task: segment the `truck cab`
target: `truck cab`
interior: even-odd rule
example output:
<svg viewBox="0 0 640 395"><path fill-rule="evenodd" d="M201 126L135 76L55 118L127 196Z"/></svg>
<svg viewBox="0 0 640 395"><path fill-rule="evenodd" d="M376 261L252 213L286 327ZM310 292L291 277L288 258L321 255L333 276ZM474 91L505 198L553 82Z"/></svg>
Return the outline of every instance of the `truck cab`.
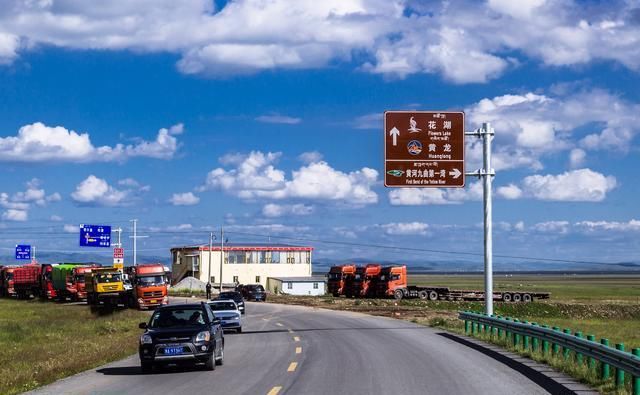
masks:
<svg viewBox="0 0 640 395"><path fill-rule="evenodd" d="M360 288L360 296L365 297L374 297L376 293L376 288L380 273L382 269L381 265L377 264L367 264L364 271L363 277Z"/></svg>
<svg viewBox="0 0 640 395"><path fill-rule="evenodd" d="M120 304L126 304L127 300L127 294L124 289L122 274L118 269L111 267L106 268L93 268L91 272L85 273L85 288L87 295L87 303L94 306L99 305L104 305L108 307L114 307Z"/></svg>
<svg viewBox="0 0 640 395"><path fill-rule="evenodd" d="M133 287L130 304L140 309L154 308L160 306L168 304L167 279L164 265L160 264L143 264L132 267L130 271L130 277Z"/></svg>
<svg viewBox="0 0 640 395"><path fill-rule="evenodd" d="M354 275L356 270L356 266L352 264L345 265L332 266L328 274L328 281L327 285L328 291L331 294L335 297L345 294L345 285L347 280Z"/></svg>
<svg viewBox="0 0 640 395"><path fill-rule="evenodd" d="M0 296L12 296L16 295L14 287L13 273L16 267L14 266L4 266L0 271Z"/></svg>
<svg viewBox="0 0 640 395"><path fill-rule="evenodd" d="M75 300L87 300L86 283L86 274L91 272L96 267L88 266L79 266L72 269L69 280L71 287L76 291L75 296Z"/></svg>
<svg viewBox="0 0 640 395"><path fill-rule="evenodd" d="M54 287L52 274L55 264L41 264L41 273L40 282L41 292L40 294L42 298L45 298L50 300L56 298L56 292Z"/></svg>
<svg viewBox="0 0 640 395"><path fill-rule="evenodd" d="M402 299L407 291L407 276L406 265L400 266L391 266L382 268L377 283L377 291L376 293L378 297L387 297L392 296L397 299Z"/></svg>

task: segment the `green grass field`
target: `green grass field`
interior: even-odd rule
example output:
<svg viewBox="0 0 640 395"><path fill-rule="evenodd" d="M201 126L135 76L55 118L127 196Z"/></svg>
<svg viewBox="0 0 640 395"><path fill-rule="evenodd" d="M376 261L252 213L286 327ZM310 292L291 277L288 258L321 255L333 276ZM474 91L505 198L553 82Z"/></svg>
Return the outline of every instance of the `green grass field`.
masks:
<svg viewBox="0 0 640 395"><path fill-rule="evenodd" d="M106 315L97 315L92 313L88 306L73 304L59 304L51 302L0 299L0 369L0 394L14 394L29 390L56 380L127 356L136 352L140 333L138 323L148 320L148 313L129 309Z"/></svg>

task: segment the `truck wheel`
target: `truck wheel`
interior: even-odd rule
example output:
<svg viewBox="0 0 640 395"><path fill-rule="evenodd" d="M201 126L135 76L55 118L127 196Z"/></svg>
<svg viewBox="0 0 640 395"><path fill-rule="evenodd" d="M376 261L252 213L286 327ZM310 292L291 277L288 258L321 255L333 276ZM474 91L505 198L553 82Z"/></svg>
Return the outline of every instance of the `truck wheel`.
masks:
<svg viewBox="0 0 640 395"><path fill-rule="evenodd" d="M427 291L423 290L418 293L419 298L423 300L425 300L427 299L429 295L428 295Z"/></svg>
<svg viewBox="0 0 640 395"><path fill-rule="evenodd" d="M521 302L522 300L522 296L519 294L514 294L513 297L513 301L517 303Z"/></svg>
<svg viewBox="0 0 640 395"><path fill-rule="evenodd" d="M212 353L205 363L205 369L209 371L211 371L215 370L216 364L214 355L215 353L216 352L212 352Z"/></svg>
<svg viewBox="0 0 640 395"><path fill-rule="evenodd" d="M341 295L338 293L333 293L333 295L332 293L333 297L338 297Z"/></svg>
<svg viewBox="0 0 640 395"><path fill-rule="evenodd" d="M438 300L438 293L435 291L430 291L429 294L429 300L434 301Z"/></svg>
<svg viewBox="0 0 640 395"><path fill-rule="evenodd" d="M403 298L404 294L402 290L399 289L394 291L394 298L397 300L401 300Z"/></svg>
<svg viewBox="0 0 640 395"><path fill-rule="evenodd" d="M152 373L153 369L153 363L149 362L141 362L141 369L144 374Z"/></svg>
<svg viewBox="0 0 640 395"><path fill-rule="evenodd" d="M512 295L508 293L505 293L503 296L503 301L508 303L512 301Z"/></svg>
<svg viewBox="0 0 640 395"><path fill-rule="evenodd" d="M524 294L522 297L523 302L528 303L530 303L533 299L531 295L529 294Z"/></svg>

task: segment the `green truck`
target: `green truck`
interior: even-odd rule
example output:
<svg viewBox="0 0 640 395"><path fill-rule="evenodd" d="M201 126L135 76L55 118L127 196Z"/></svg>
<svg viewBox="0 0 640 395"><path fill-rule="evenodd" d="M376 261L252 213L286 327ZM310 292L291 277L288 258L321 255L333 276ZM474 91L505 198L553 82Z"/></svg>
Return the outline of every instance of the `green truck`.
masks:
<svg viewBox="0 0 640 395"><path fill-rule="evenodd" d="M87 296L85 288L85 274L91 272L92 269L99 266L94 265L92 266L79 263L63 263L52 267L52 278L53 286L55 290L57 299L60 301L65 301L69 299L72 301L77 301L86 300Z"/></svg>

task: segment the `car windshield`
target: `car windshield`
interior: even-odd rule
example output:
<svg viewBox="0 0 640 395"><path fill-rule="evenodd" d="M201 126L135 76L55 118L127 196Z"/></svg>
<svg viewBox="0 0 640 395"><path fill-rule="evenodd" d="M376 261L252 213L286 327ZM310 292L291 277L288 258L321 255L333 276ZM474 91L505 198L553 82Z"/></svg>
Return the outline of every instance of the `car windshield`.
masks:
<svg viewBox="0 0 640 395"><path fill-rule="evenodd" d="M255 292L264 292L264 287L263 289L262 285L258 285L250 288L250 291Z"/></svg>
<svg viewBox="0 0 640 395"><path fill-rule="evenodd" d="M78 275L74 276L74 281L77 283L84 283L85 281L85 276L83 275Z"/></svg>
<svg viewBox="0 0 640 395"><path fill-rule="evenodd" d="M234 292L224 292L219 295L220 300L221 299L240 299L241 297L242 296L238 293Z"/></svg>
<svg viewBox="0 0 640 395"><path fill-rule="evenodd" d="M214 303L211 303L210 306L211 307L213 311L230 310L236 310L236 306L235 303L231 302L218 302Z"/></svg>
<svg viewBox="0 0 640 395"><path fill-rule="evenodd" d="M162 328L171 328L189 326L205 325L205 323L203 311L199 308L186 308L184 309L169 309L159 310L154 313L151 319L149 326L151 328L157 329Z"/></svg>
<svg viewBox="0 0 640 395"><path fill-rule="evenodd" d="M163 275L155 275L151 276L147 276L137 277L135 281L137 285L145 286L158 285L162 285L165 283Z"/></svg>
<svg viewBox="0 0 640 395"><path fill-rule="evenodd" d="M12 280L13 278L13 273L9 272L7 272L6 275L6 279L8 280Z"/></svg>
<svg viewBox="0 0 640 395"><path fill-rule="evenodd" d="M122 280L121 274L117 273L110 273L106 274L99 274L97 275L97 279L99 283L108 283L121 282Z"/></svg>

